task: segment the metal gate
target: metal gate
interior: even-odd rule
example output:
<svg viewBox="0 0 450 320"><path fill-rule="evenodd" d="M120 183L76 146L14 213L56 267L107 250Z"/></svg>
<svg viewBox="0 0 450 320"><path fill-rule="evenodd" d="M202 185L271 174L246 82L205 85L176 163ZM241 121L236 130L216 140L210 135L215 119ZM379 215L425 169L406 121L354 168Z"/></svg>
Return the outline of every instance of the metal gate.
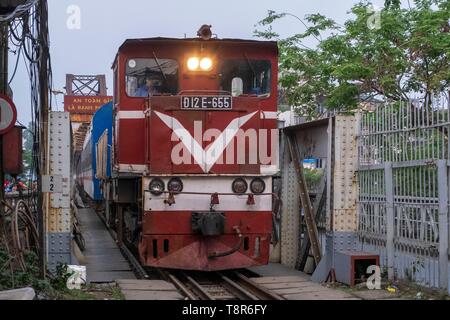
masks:
<svg viewBox="0 0 450 320"><path fill-rule="evenodd" d="M365 112L360 115L360 130L358 138L359 158L358 180L359 190L358 213L358 233L365 251L372 251L380 253L382 266L391 280L395 278L410 280L422 285L444 289L449 289L448 279L449 259L448 253L449 235L449 177L448 170L450 155L449 141L450 118L449 107L439 107L418 103L392 103L380 106L371 112Z"/></svg>

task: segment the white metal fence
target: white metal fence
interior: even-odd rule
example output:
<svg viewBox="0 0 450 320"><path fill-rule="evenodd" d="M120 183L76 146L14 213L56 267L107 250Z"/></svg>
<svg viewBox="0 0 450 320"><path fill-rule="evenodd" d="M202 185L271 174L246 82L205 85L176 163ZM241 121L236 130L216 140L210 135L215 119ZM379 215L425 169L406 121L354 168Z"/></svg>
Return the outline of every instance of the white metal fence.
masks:
<svg viewBox="0 0 450 320"><path fill-rule="evenodd" d="M380 252L382 265L386 268L390 279L398 278L410 280L426 286L448 289L448 276L449 262L448 255L449 233L449 190L450 178L448 172L450 153L449 142L450 116L449 107L436 107L421 103L391 103L377 107L376 111L360 114L360 132L358 137L359 157L358 183L359 189L358 214L358 232L366 251Z"/></svg>

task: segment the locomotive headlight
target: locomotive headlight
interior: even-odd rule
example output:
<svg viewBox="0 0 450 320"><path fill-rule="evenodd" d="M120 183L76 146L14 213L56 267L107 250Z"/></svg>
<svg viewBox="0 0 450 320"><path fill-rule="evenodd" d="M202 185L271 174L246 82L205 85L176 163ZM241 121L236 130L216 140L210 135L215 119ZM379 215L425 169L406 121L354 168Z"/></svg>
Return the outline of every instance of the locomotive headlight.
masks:
<svg viewBox="0 0 450 320"><path fill-rule="evenodd" d="M179 193L183 191L183 184L181 180L182 179L177 178L173 178L169 181L168 186L168 190L173 193Z"/></svg>
<svg viewBox="0 0 450 320"><path fill-rule="evenodd" d="M244 194L246 193L248 189L248 185L246 181L242 178L238 178L233 182L232 187L233 192L237 194Z"/></svg>
<svg viewBox="0 0 450 320"><path fill-rule="evenodd" d="M258 178L255 178L251 183L250 190L251 188L252 193L257 194L261 194L265 191L266 187L265 183L262 179Z"/></svg>
<svg viewBox="0 0 450 320"><path fill-rule="evenodd" d="M155 178L150 182L149 189L152 194L156 196L163 194L165 187L164 182L160 179L159 178Z"/></svg>
<svg viewBox="0 0 450 320"><path fill-rule="evenodd" d="M200 62L200 68L204 71L210 71L212 68L213 64L212 59L205 57Z"/></svg>
<svg viewBox="0 0 450 320"><path fill-rule="evenodd" d="M187 66L190 71L195 71L199 68L200 64L200 62L199 58L195 57L190 57L187 62Z"/></svg>

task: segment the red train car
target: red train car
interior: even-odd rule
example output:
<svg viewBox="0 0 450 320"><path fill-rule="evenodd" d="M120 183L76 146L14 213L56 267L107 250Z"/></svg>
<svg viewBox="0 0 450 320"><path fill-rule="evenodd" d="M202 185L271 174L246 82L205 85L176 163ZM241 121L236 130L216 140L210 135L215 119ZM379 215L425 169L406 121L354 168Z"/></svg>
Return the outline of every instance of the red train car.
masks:
<svg viewBox="0 0 450 320"><path fill-rule="evenodd" d="M113 172L109 187L109 221L115 223L122 241L135 246L143 265L164 268L209 271L241 268L268 264L272 227L272 177L278 170L277 100L278 50L276 42L212 38L210 28L205 25L199 32L199 38L186 39L157 38L128 40L120 47L113 66L115 81L114 107Z"/></svg>

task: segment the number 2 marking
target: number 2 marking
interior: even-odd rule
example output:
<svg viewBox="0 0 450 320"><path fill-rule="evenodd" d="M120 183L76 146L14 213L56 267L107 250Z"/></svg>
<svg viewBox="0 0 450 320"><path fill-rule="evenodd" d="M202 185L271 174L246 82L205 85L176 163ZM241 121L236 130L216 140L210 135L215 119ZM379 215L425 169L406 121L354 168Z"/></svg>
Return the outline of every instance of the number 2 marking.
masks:
<svg viewBox="0 0 450 320"><path fill-rule="evenodd" d="M50 176L50 192L54 192L54 176Z"/></svg>

